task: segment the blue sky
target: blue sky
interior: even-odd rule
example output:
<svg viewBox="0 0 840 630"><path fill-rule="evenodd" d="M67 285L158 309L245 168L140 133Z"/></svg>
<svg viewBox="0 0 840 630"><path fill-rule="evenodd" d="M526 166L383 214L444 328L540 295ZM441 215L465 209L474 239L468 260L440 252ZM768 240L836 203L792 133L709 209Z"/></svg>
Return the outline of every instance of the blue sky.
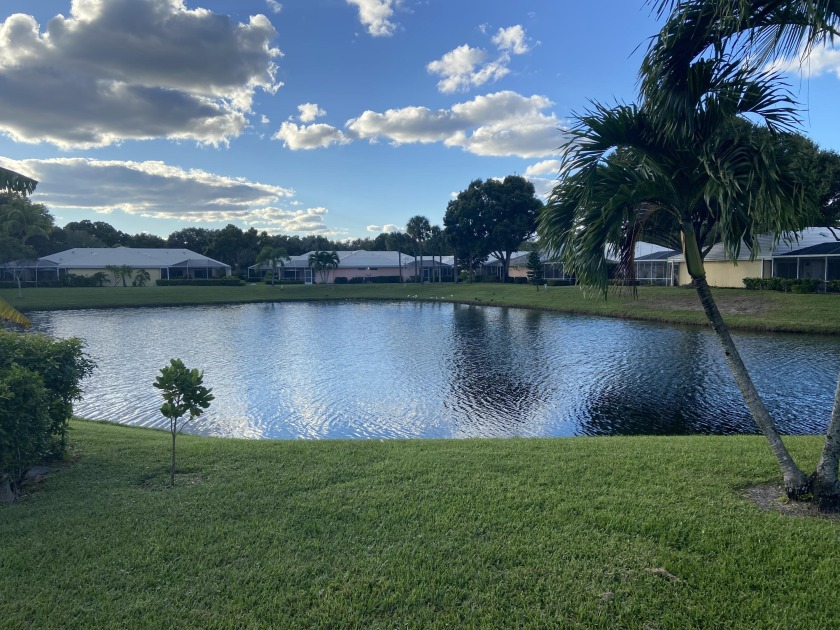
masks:
<svg viewBox="0 0 840 630"><path fill-rule="evenodd" d="M474 179L520 174L530 178L542 194L550 188L569 117L593 99L608 103L634 100L637 70L647 39L658 27L642 1L594 0L587 2L539 0L465 2L456 0L73 0L4 0L0 14L0 163L41 180L35 199L48 205L60 225L76 219L104 220L124 231L164 235L190 225L217 228L229 224L291 234L319 233L336 239L365 236L404 226L417 213L440 225L448 201ZM840 50L817 50L805 68L792 63L787 70L792 89L804 105L803 132L824 147L840 151L840 127L835 120L840 87Z"/></svg>

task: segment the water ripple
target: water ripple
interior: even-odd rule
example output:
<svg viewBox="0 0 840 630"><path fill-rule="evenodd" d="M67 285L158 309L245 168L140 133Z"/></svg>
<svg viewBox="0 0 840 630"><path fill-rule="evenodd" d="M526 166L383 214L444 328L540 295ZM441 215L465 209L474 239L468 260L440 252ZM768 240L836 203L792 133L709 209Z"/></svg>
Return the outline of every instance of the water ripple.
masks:
<svg viewBox="0 0 840 630"><path fill-rule="evenodd" d="M36 329L55 336L81 336L100 365L76 407L76 414L142 426L165 427L158 391L151 386L160 368L175 356L205 371L205 381L217 397L210 409L190 430L209 435L255 438L305 439L650 434L719 434L756 432L727 368L715 338L707 331L616 320L509 309L446 304L364 303L287 303L208 307L131 309L37 313L32 318ZM840 340L807 336L740 334L735 339L763 397L784 433L824 432L840 364Z"/></svg>

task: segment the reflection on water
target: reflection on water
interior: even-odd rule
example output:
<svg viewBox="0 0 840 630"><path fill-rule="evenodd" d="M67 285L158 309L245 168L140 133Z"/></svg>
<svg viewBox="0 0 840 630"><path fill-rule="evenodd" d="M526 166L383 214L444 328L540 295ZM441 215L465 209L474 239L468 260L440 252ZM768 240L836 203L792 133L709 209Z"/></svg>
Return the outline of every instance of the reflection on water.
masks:
<svg viewBox="0 0 840 630"><path fill-rule="evenodd" d="M164 427L159 394L151 385L159 370L173 356L205 371L205 383L214 389L215 402L193 431L214 435L262 438L371 438L726 433L755 433L746 408L728 372L715 338L707 331L607 319L478 306L412 303L284 303L214 307L132 309L37 313L32 317L36 329L57 336L81 336L100 366L75 409L78 415L144 426ZM786 433L823 433L829 415L840 362L840 339L808 336L740 334L735 339L779 428Z"/></svg>

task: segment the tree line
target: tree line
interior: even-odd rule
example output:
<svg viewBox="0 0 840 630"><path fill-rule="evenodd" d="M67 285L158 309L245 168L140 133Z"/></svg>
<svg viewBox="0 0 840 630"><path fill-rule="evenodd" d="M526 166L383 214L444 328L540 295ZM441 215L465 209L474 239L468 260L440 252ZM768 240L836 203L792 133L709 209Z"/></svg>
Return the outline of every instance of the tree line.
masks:
<svg viewBox="0 0 840 630"><path fill-rule="evenodd" d="M535 234L537 217L543 204L536 198L533 184L519 176L509 176L502 180L475 180L447 206L443 227L431 224L427 217L417 214L407 222L404 231L384 232L375 237L335 240L319 235L277 235L251 228L244 230L232 224L219 229L188 227L172 232L167 238L147 233L128 234L103 221L73 221L60 228L45 205L32 202L25 194L9 191L0 193L0 263L12 260L30 260L73 248L116 247L155 248L185 248L231 265L234 273L243 274L254 263L275 261L309 252L328 252L341 250L396 251L418 257L413 276L422 278L423 257L455 256L458 267L473 275L492 253L504 261L504 276L508 274L510 256Z"/></svg>

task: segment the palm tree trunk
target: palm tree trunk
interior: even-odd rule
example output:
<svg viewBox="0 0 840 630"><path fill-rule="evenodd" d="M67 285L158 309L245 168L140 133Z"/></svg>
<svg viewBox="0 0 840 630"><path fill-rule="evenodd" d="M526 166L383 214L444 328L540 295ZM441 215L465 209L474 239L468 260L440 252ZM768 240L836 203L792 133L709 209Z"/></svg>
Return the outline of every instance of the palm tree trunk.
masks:
<svg viewBox="0 0 840 630"><path fill-rule="evenodd" d="M173 426L172 432L172 454L170 476L170 486L174 486L174 481L176 466L176 438L177 432Z"/></svg>
<svg viewBox="0 0 840 630"><path fill-rule="evenodd" d="M838 466L840 462L840 378L837 385L833 408L825 439L823 451L815 472L813 484L813 492L819 501L821 509L827 510L840 508L840 483L838 483Z"/></svg>
<svg viewBox="0 0 840 630"><path fill-rule="evenodd" d="M725 359L755 422L768 441L782 471L786 493L791 498L801 498L809 492L810 486L809 480L796 464L784 444L744 364L713 298L705 276L693 277L693 283L708 318L723 350Z"/></svg>

